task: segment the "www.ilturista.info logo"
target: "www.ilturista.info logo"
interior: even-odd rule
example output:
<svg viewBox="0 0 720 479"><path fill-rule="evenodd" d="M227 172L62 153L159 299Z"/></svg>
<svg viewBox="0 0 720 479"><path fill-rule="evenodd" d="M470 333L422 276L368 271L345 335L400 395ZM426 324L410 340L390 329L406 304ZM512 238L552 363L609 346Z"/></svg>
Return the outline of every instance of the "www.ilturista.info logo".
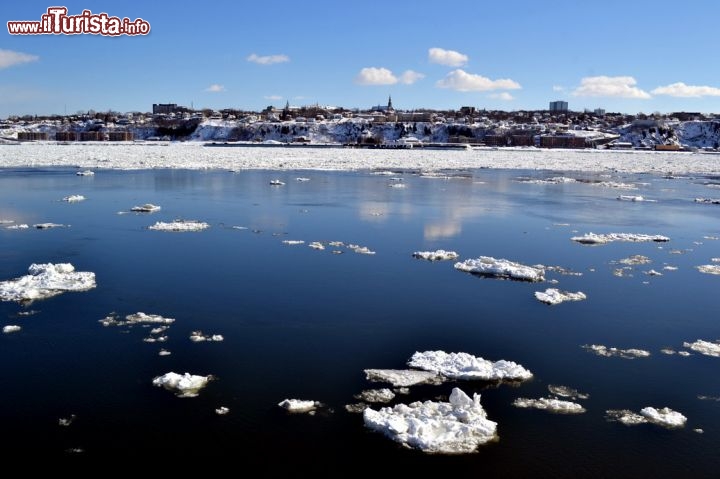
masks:
<svg viewBox="0 0 720 479"><path fill-rule="evenodd" d="M130 35L147 35L150 31L150 24L140 17L132 21L126 17L122 18L107 15L106 13L94 14L89 10L84 10L78 15L67 15L67 7L49 7L46 13L42 15L40 21L7 21L8 34L17 35L34 35L51 34L60 35L90 34L111 36Z"/></svg>

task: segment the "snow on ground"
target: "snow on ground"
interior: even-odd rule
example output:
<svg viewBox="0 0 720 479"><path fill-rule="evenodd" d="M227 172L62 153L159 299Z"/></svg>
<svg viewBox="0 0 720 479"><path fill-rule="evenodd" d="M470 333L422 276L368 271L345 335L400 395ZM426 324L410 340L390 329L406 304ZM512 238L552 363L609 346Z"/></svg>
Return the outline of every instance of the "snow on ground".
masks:
<svg viewBox="0 0 720 479"><path fill-rule="evenodd" d="M137 212L150 213L159 211L161 208L160 206L149 203L148 203L141 205L132 207L131 210L133 212Z"/></svg>
<svg viewBox="0 0 720 479"><path fill-rule="evenodd" d="M195 220L185 220L177 219L171 222L157 222L153 225L152 225L147 228L151 230L164 231L180 232L193 231L200 231L209 228L209 224Z"/></svg>
<svg viewBox="0 0 720 479"><path fill-rule="evenodd" d="M670 240L668 237L660 235L654 235L627 233L619 233L597 234L591 232L584 235L572 237L571 240L583 244L591 244L589 245L604 244L614 242L666 242Z"/></svg>
<svg viewBox="0 0 720 479"><path fill-rule="evenodd" d="M453 260L458 258L458 253L454 251L448 251L441 249L434 251L417 251L412 254L413 258L424 259L430 261Z"/></svg>
<svg viewBox="0 0 720 479"><path fill-rule="evenodd" d="M435 385L440 384L445 380L437 373L428 371L406 370L386 369L365 369L364 371L367 380L374 382L385 382L391 384L396 387L406 387L424 384L431 384Z"/></svg>
<svg viewBox="0 0 720 479"><path fill-rule="evenodd" d="M683 347L688 348L692 350L700 353L704 355L716 357L720 357L720 341L712 342L699 339L692 343L686 342L683 343Z"/></svg>
<svg viewBox="0 0 720 479"><path fill-rule="evenodd" d="M462 262L455 263L454 267L458 270L482 276L486 276L507 279L536 282L544 281L544 267L536 266L529 266L503 259L498 259L487 256L481 256L475 259L468 259Z"/></svg>
<svg viewBox="0 0 720 479"><path fill-rule="evenodd" d="M501 360L494 362L462 352L458 353L449 353L440 350L436 351L415 352L408 362L408 366L427 371L434 372L451 379L476 380L526 380L532 378L533 374L522 366L512 361Z"/></svg>
<svg viewBox="0 0 720 479"><path fill-rule="evenodd" d="M313 413L317 408L321 406L320 402L311 400L289 399L285 399L279 403L278 402L278 406L285 409L289 412L294 413Z"/></svg>
<svg viewBox="0 0 720 479"><path fill-rule="evenodd" d="M467 150L379 149L345 148L254 147L250 148L238 147L216 148L202 146L201 142L113 145L99 142L93 143L61 145L50 143L24 143L15 147L0 149L0 163L5 167L25 167L58 166L104 169L148 169L161 168L241 170L246 169L309 170L356 170L377 168L392 169L420 169L424 171L485 168L550 170L557 171L614 171L681 175L694 173L720 174L720 164L714 155L677 152L592 150L485 148Z"/></svg>
<svg viewBox="0 0 720 479"><path fill-rule="evenodd" d="M0 282L0 301L29 301L51 297L66 291L85 291L96 287L95 273L89 272L77 272L72 264L68 263L51 264L53 263L40 264L32 263L28 270L29 274L15 279Z"/></svg>
<svg viewBox="0 0 720 479"><path fill-rule="evenodd" d="M198 396L200 390L205 387L212 378L212 375L204 376L191 374L186 372L182 375L173 372L169 372L165 374L157 377L152 380L153 385L161 387L175 392L178 397L194 397Z"/></svg>
<svg viewBox="0 0 720 479"><path fill-rule="evenodd" d="M556 305L566 301L578 301L586 299L586 295L582 292L576 292L576 293L559 290L555 288L548 288L543 292L539 291L534 293L537 300L550 305Z"/></svg>
<svg viewBox="0 0 720 479"><path fill-rule="evenodd" d="M574 402L552 398L542 398L536 399L522 398L522 397L514 400L512 405L522 408L532 408L544 410L555 413L568 414L576 414L583 413L587 410L581 405Z"/></svg>
<svg viewBox="0 0 720 479"><path fill-rule="evenodd" d="M626 425L635 425L647 423L651 423L668 428L676 428L683 427L686 423L687 419L683 414L666 407L658 409L653 407L643 407L639 414L629 410L606 410L606 418L610 421L616 421Z"/></svg>
<svg viewBox="0 0 720 479"><path fill-rule="evenodd" d="M599 356L610 357L619 357L627 359L631 359L649 357L651 353L645 350L632 348L628 349L620 349L613 347L608 348L607 346L594 344L592 345L582 345L583 348Z"/></svg>
<svg viewBox="0 0 720 479"><path fill-rule="evenodd" d="M7 334L20 331L21 327L17 325L7 325L2 328L2 332Z"/></svg>
<svg viewBox="0 0 720 479"><path fill-rule="evenodd" d="M497 439L497 423L488 419L485 411L480 403L480 395L475 393L472 399L459 388L454 388L447 402L419 401L408 404L399 404L391 408L387 407L376 410L367 407L363 412L364 423L367 427L383 434L406 447L433 454L464 454L476 452L481 445Z"/></svg>
<svg viewBox="0 0 720 479"><path fill-rule="evenodd" d="M716 275L720 275L720 265L716 264L710 264L706 265L700 265L696 267L701 273Z"/></svg>

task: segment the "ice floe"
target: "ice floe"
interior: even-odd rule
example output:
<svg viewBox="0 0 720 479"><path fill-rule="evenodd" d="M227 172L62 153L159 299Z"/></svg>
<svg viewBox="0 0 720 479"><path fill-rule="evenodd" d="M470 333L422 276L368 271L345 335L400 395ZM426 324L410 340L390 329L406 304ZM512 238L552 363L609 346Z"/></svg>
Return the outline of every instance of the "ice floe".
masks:
<svg viewBox="0 0 720 479"><path fill-rule="evenodd" d="M356 244L349 244L348 243L347 248L359 254L373 255L377 253L365 246L361 246Z"/></svg>
<svg viewBox="0 0 720 479"><path fill-rule="evenodd" d="M279 403L278 402L278 406L292 413L308 413L312 414L316 409L322 405L320 402L312 400L290 399L285 399Z"/></svg>
<svg viewBox="0 0 720 479"><path fill-rule="evenodd" d="M699 339L692 343L686 342L683 343L683 347L688 348L704 355L716 357L720 357L720 341L712 342Z"/></svg>
<svg viewBox="0 0 720 479"><path fill-rule="evenodd" d="M288 245L300 245L305 243L305 241L303 240L283 240L282 243Z"/></svg>
<svg viewBox="0 0 720 479"><path fill-rule="evenodd" d="M716 264L708 264L706 265L702 265L696 266L699 272L707 274L718 275L720 275L720 265Z"/></svg>
<svg viewBox="0 0 720 479"><path fill-rule="evenodd" d="M640 195L621 195L616 198L621 201L640 202L656 202L656 200L653 200L647 199Z"/></svg>
<svg viewBox="0 0 720 479"><path fill-rule="evenodd" d="M556 305L566 301L578 301L586 299L586 295L582 292L570 292L564 291L554 288L548 288L543 292L539 291L534 293L537 300L550 305Z"/></svg>
<svg viewBox="0 0 720 479"><path fill-rule="evenodd" d="M156 212L161 210L161 206L156 205L149 203L147 203L142 205L134 206L131 209L132 212L136 212L149 213Z"/></svg>
<svg viewBox="0 0 720 479"><path fill-rule="evenodd" d="M365 390L355 396L355 398L366 402L375 403L386 403L391 401L395 398L395 394L390 389L386 388L382 388L380 389L375 389Z"/></svg>
<svg viewBox="0 0 720 479"><path fill-rule="evenodd" d="M78 202L83 201L87 198L86 197L82 195L71 195L62 198L62 201L69 202Z"/></svg>
<svg viewBox="0 0 720 479"><path fill-rule="evenodd" d="M195 375L188 373L180 374L173 372L169 372L163 375L155 377L152 381L152 384L175 392L178 397L194 397L198 396L200 390L204 388L213 377L211 375L205 376L199 375Z"/></svg>
<svg viewBox="0 0 720 479"><path fill-rule="evenodd" d="M177 219L171 222L157 222L153 225L152 225L147 228L151 230L176 232L195 231L200 231L209 228L209 224L205 222L201 222L196 220L185 220Z"/></svg>
<svg viewBox="0 0 720 479"><path fill-rule="evenodd" d="M325 246L322 243L318 242L312 242L308 244L308 247L318 250L325 250Z"/></svg>
<svg viewBox="0 0 720 479"><path fill-rule="evenodd" d="M363 411L364 424L370 429L382 433L394 441L406 447L433 454L464 454L476 452L481 445L497 439L497 423L488 419L485 411L480 403L480 395L476 393L471 398L459 388L454 388L447 402L419 401L408 404L399 404L393 407L386 407L376 410L369 407Z"/></svg>
<svg viewBox="0 0 720 479"><path fill-rule="evenodd" d="M501 360L494 362L462 352L456 353L449 353L439 350L433 351L415 352L407 363L411 367L437 373L447 378L469 380L526 380L532 378L533 374L522 366L512 361Z"/></svg>
<svg viewBox="0 0 720 479"><path fill-rule="evenodd" d="M2 328L2 332L7 334L20 331L22 328L18 325L7 325Z"/></svg>
<svg viewBox="0 0 720 479"><path fill-rule="evenodd" d="M305 182L310 181L310 178L304 177L298 177L294 179L298 182Z"/></svg>
<svg viewBox="0 0 720 479"><path fill-rule="evenodd" d="M687 418L682 414L667 407L661 408L645 407L641 409L639 414L629 410L606 410L606 418L611 421L616 421L626 425L635 425L647 423L654 424L668 428L677 428L682 427L686 424Z"/></svg>
<svg viewBox="0 0 720 479"><path fill-rule="evenodd" d="M596 234L591 232L584 235L571 237L571 240L582 244L594 245L599 244L604 244L612 242L666 242L671 241L669 237L661 235L654 235L627 233Z"/></svg>
<svg viewBox="0 0 720 479"><path fill-rule="evenodd" d="M406 387L424 384L430 384L434 385L441 384L445 379L437 373L429 371L408 370L386 369L365 369L364 371L367 380L374 382L385 382L391 384L396 387Z"/></svg>
<svg viewBox="0 0 720 479"><path fill-rule="evenodd" d="M229 408L224 406L221 406L215 409L215 413L218 415L225 415L229 413Z"/></svg>
<svg viewBox="0 0 720 479"><path fill-rule="evenodd" d="M524 398L521 397L514 400L512 404L517 407L524 408L532 408L544 410L555 413L568 414L576 414L583 413L586 411L583 406L575 402L551 398L540 398L536 399Z"/></svg>
<svg viewBox="0 0 720 479"><path fill-rule="evenodd" d="M158 324L167 325L171 324L176 320L173 318L168 318L155 314L147 314L143 312L139 312L125 316L125 320L120 320L118 316L114 313L112 313L105 318L98 321L104 326L119 326L139 324Z"/></svg>
<svg viewBox="0 0 720 479"><path fill-rule="evenodd" d="M164 349L160 349L160 350L158 353L159 356L168 356L172 354L171 351Z"/></svg>
<svg viewBox="0 0 720 479"><path fill-rule="evenodd" d="M503 259L497 259L493 257L485 256L481 256L475 259L468 259L462 262L457 262L454 266L456 269L476 275L524 281L539 282L544 281L544 267L538 266L529 266Z"/></svg>
<svg viewBox="0 0 720 479"><path fill-rule="evenodd" d="M15 279L0 282L0 301L29 301L51 297L67 291L86 291L96 287L95 273L89 272L77 272L71 263L60 263L56 264L48 263L42 264L32 263L28 269L29 274Z"/></svg>
<svg viewBox="0 0 720 479"><path fill-rule="evenodd" d="M29 229L29 225L27 224L17 224L13 225L10 225L5 228L11 230Z"/></svg>
<svg viewBox="0 0 720 479"><path fill-rule="evenodd" d="M599 356L610 357L619 357L627 359L643 358L648 357L652 354L648 351L634 348L626 349L620 349L613 347L608 348L608 346L591 344L593 345L582 345L583 348Z"/></svg>
<svg viewBox="0 0 720 479"><path fill-rule="evenodd" d="M639 265L648 264L652 262L652 260L646 256L640 255L634 255L617 261L617 263L628 265Z"/></svg>
<svg viewBox="0 0 720 479"><path fill-rule="evenodd" d="M565 397L573 399L588 399L590 394L582 393L575 389L567 386L557 385L548 385L548 391L556 396Z"/></svg>
<svg viewBox="0 0 720 479"><path fill-rule="evenodd" d="M77 415L73 414L72 413L69 417L65 418L59 418L58 421L58 425L60 426L67 427L71 425L75 420Z"/></svg>
<svg viewBox="0 0 720 479"><path fill-rule="evenodd" d="M423 259L433 261L453 260L459 257L458 253L454 251L448 251L441 249L433 251L417 251L412 254L413 258Z"/></svg>
<svg viewBox="0 0 720 479"><path fill-rule="evenodd" d="M665 347L660 350L662 354L670 355L674 355L677 354L681 356L690 356L691 354L690 352L681 350L682 351L677 351L674 349L669 347Z"/></svg>
<svg viewBox="0 0 720 479"><path fill-rule="evenodd" d="M574 183L578 181L574 178L567 177L561 176L557 176L544 179L539 179L523 177L517 179L516 181L523 183L532 184L559 184Z"/></svg>
<svg viewBox="0 0 720 479"><path fill-rule="evenodd" d="M274 186L282 186L286 184L282 181L278 179L271 179L269 183Z"/></svg>
<svg viewBox="0 0 720 479"><path fill-rule="evenodd" d="M37 229L49 229L67 227L67 225L49 222L45 222L47 223L41 223L33 224L33 227Z"/></svg>
<svg viewBox="0 0 720 479"><path fill-rule="evenodd" d="M76 172L77 177L78 176L93 176L95 173L93 171L89 170L83 170Z"/></svg>
<svg viewBox="0 0 720 479"><path fill-rule="evenodd" d="M202 331L194 331L190 334L189 339L194 342L202 342L206 341L211 342L219 342L224 340L223 336L218 334L204 335Z"/></svg>
<svg viewBox="0 0 720 479"><path fill-rule="evenodd" d="M720 205L720 199L706 198L695 198L694 202L698 203L711 204L716 204Z"/></svg>

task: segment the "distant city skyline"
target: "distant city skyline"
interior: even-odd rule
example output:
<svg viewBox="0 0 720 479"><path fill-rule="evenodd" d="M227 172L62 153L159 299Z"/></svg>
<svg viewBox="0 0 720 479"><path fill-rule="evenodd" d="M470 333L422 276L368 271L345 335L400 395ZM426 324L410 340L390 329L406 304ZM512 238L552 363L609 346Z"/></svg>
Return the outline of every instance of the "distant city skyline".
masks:
<svg viewBox="0 0 720 479"><path fill-rule="evenodd" d="M369 1L347 4L323 0L301 3L282 0L273 4L218 1L207 4L180 1L168 6L136 1L61 2L68 15L85 16L89 26L91 14L145 21L150 27L148 34L108 36L89 34L10 35L7 22L41 21L53 4L32 0L4 4L0 56L0 116L70 114L80 111L148 111L153 103L174 103L193 108L261 110L269 106L320 104L365 109L392 100L395 109L459 109L462 105L491 110L544 110L554 101L567 102L569 111L602 110L627 114L688 111L720 114L720 67L716 65L714 30L720 4L691 0L681 5L667 0L624 2L615 0L586 4L568 0L518 1L512 5L460 0L451 5L421 0L410 3Z"/></svg>

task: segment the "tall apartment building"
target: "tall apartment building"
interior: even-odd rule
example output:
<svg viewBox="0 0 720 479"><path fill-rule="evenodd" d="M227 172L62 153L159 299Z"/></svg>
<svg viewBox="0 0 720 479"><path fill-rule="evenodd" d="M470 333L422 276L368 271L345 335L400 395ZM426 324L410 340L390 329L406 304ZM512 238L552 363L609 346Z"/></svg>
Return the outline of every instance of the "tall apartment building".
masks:
<svg viewBox="0 0 720 479"><path fill-rule="evenodd" d="M564 101L554 101L549 103L549 110L555 112L567 112L568 110L568 102Z"/></svg>

